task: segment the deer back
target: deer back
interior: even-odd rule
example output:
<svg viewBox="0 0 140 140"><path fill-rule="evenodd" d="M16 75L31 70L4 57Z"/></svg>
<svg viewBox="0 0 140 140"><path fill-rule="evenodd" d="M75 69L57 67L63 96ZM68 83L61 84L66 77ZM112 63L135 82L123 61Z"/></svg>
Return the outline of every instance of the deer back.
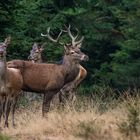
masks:
<svg viewBox="0 0 140 140"><path fill-rule="evenodd" d="M18 60L14 60L8 63L8 67L12 67L20 69L23 78L24 86L23 84L23 89L29 91L43 92L52 89L50 90L54 90L58 88L58 87L62 87L64 83L64 74L63 69L61 65L53 64L49 64L41 63L41 64L29 62L27 61Z"/></svg>

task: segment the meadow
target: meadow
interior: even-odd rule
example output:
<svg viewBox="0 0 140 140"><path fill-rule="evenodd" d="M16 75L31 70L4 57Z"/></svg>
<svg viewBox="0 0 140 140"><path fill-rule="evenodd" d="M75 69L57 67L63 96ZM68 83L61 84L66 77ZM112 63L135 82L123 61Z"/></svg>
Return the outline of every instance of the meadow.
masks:
<svg viewBox="0 0 140 140"><path fill-rule="evenodd" d="M2 128L1 133L1 139L4 140L94 140L92 139L99 140L136 140L140 139L140 96L139 98L140 91L136 90L133 91L133 97L129 90L123 91L119 97L116 97L113 90L109 89L110 90L103 91L97 94L97 93L92 94L92 96L84 97L86 96L77 96L77 99L74 104L67 102L64 106L52 105L50 112L48 114L47 118L43 118L41 115L41 109L42 105L41 101L34 101L27 104L24 102L18 106L16 113L16 126L14 129L10 124L10 128ZM104 95L102 92L109 95L106 97L102 95Z"/></svg>

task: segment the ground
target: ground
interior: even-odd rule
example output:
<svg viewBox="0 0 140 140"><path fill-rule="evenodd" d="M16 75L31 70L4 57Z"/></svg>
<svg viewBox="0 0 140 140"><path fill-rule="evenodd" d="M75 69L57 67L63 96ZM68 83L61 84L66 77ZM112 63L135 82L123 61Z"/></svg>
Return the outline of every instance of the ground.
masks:
<svg viewBox="0 0 140 140"><path fill-rule="evenodd" d="M123 101L110 104L107 107L107 109L103 109L104 111L99 110L100 104L96 102L96 104L87 98L83 99L74 105L67 104L64 108L55 109L57 107L52 107L49 113L47 118L43 118L41 115L41 106L42 106L41 102L33 102L28 106L23 107L19 107L16 112L16 128L11 127L11 121L9 128L3 128L2 134L10 137L10 140L130 140L136 140L140 139L140 136L138 132L139 128L135 131L132 130L135 128L131 128L131 123L134 121L133 125L137 125L139 122L135 124L135 120L133 119L129 120L128 115L130 113L128 106L136 106L135 99L127 100L129 99L124 99ZM136 108L131 108L131 110L137 111ZM102 104L102 108L108 104ZM134 115L134 119L137 114L131 113ZM126 125L123 128L123 122ZM139 98L137 101L139 105ZM130 131L128 130L133 129ZM139 113L138 116L139 118Z"/></svg>

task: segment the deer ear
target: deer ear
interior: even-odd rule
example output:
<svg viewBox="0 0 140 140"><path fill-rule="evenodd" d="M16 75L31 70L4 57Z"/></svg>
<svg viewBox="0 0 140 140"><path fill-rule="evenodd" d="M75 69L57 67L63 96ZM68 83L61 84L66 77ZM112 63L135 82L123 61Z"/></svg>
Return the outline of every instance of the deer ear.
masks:
<svg viewBox="0 0 140 140"><path fill-rule="evenodd" d="M41 52L45 49L41 47L39 49L40 53Z"/></svg>
<svg viewBox="0 0 140 140"><path fill-rule="evenodd" d="M70 48L66 43L64 46L64 50L70 50Z"/></svg>
<svg viewBox="0 0 140 140"><path fill-rule="evenodd" d="M38 45L36 42L35 42L32 47L32 49L36 49Z"/></svg>
<svg viewBox="0 0 140 140"><path fill-rule="evenodd" d="M10 44L11 38L10 36L6 38L4 42L6 45L6 46Z"/></svg>
<svg viewBox="0 0 140 140"><path fill-rule="evenodd" d="M67 46L65 44L64 46L64 52L66 53L68 50Z"/></svg>
<svg viewBox="0 0 140 140"><path fill-rule="evenodd" d="M70 49L69 45L65 44L64 46L64 50L65 54L69 54L70 50Z"/></svg>
<svg viewBox="0 0 140 140"><path fill-rule="evenodd" d="M45 50L44 49L45 43L41 45L39 49L41 51Z"/></svg>

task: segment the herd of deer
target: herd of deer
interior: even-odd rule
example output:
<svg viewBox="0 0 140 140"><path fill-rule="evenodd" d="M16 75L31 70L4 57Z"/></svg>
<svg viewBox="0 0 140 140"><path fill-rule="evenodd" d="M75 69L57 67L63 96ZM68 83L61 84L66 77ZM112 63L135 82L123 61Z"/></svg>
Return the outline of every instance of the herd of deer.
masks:
<svg viewBox="0 0 140 140"><path fill-rule="evenodd" d="M71 30L71 26L64 28L66 29L61 31L56 39L53 39L50 33L50 29L49 27L46 34L42 34L40 35L46 37L50 40L56 43L60 43L64 48L64 52L63 59L61 63L62 64L42 63L42 59L41 55L43 48L36 43L34 44L32 49L28 58L31 61L17 60L13 60L6 63L6 49L10 42L10 37L6 38L4 42L0 43L0 121L3 116L5 121L4 124L8 128L8 118L11 110L12 117L12 121L13 127L15 124L14 120L15 108L17 100L20 95L21 91L28 91L38 93L43 93L44 95L42 109L42 115L45 116L48 111L50 107L50 103L55 95L58 94L60 102L63 102L64 97L66 93L70 100L73 100L75 95L71 94L76 88L79 84L86 76L87 72L80 64L81 61L88 61L88 56L81 52L80 47L84 37L78 40L78 31L76 36L72 35ZM62 44L64 43L59 42L59 38L63 32L68 33L71 39L71 43L67 44L68 43Z"/></svg>

